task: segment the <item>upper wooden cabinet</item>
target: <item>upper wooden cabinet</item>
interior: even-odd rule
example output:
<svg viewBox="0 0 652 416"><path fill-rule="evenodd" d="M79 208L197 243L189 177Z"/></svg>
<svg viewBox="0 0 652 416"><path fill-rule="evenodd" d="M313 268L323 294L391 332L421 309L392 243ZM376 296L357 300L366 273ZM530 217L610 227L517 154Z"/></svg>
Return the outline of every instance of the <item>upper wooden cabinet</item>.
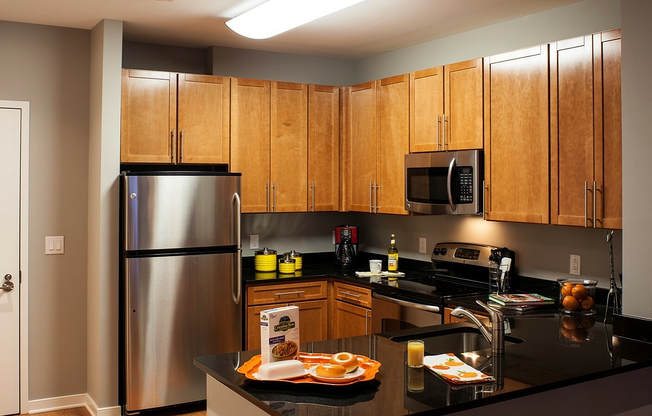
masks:
<svg viewBox="0 0 652 416"><path fill-rule="evenodd" d="M620 113L620 35L619 31L580 37L550 44L550 55L551 105L550 109L551 143L550 159L551 163L551 215L550 222L554 224L593 227L621 228L621 136Z"/></svg>
<svg viewBox="0 0 652 416"><path fill-rule="evenodd" d="M483 148L483 59L479 58L458 63L411 73L410 78L410 152L428 152L449 150L478 149Z"/></svg>
<svg viewBox="0 0 652 416"><path fill-rule="evenodd" d="M331 86L309 85L308 96L309 103L308 108L308 185L310 190L308 194L308 205L310 211L336 211L340 208L339 184L340 169L339 165L340 141L340 88Z"/></svg>
<svg viewBox="0 0 652 416"><path fill-rule="evenodd" d="M308 130L307 123L307 84L301 84L232 78L231 97L231 171L242 172L242 212L248 213L263 212L307 212L307 134Z"/></svg>
<svg viewBox="0 0 652 416"><path fill-rule="evenodd" d="M231 143L230 170L234 172L241 172L242 213L270 212L270 185L269 181L270 167L270 91L271 87L269 81L231 78Z"/></svg>
<svg viewBox="0 0 652 416"><path fill-rule="evenodd" d="M122 74L121 163L209 163L213 164L228 163L229 155L229 83L226 77L124 69Z"/></svg>
<svg viewBox="0 0 652 416"><path fill-rule="evenodd" d="M348 159L347 164L347 194L348 206L351 211L398 214L409 214L404 209L404 155L409 152L409 75L406 74L377 81L356 85L349 88L348 97L346 146Z"/></svg>
<svg viewBox="0 0 652 416"><path fill-rule="evenodd" d="M542 45L531 48L484 58L484 74L485 182L485 219L492 220L537 223L549 223L549 124L548 45Z"/></svg>
<svg viewBox="0 0 652 416"><path fill-rule="evenodd" d="M122 69L121 138L121 163L174 163L176 159L176 153L177 73Z"/></svg>

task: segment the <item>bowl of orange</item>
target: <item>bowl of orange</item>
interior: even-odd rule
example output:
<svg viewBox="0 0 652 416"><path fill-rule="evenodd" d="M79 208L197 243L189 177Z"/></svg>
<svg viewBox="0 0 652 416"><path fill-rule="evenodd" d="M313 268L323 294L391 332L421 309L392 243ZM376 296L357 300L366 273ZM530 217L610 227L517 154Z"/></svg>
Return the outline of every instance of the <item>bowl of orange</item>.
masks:
<svg viewBox="0 0 652 416"><path fill-rule="evenodd" d="M560 294L559 303L561 309L564 313L571 314L575 314L590 315L595 314L595 292L598 281L586 279L559 279L558 281Z"/></svg>

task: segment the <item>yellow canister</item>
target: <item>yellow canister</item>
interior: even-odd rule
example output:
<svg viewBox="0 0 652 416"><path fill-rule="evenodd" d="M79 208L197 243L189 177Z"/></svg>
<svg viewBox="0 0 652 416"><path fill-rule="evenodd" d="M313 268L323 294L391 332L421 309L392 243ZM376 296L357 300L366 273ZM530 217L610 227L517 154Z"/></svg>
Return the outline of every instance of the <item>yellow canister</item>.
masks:
<svg viewBox="0 0 652 416"><path fill-rule="evenodd" d="M295 261L295 270L302 270L302 258L303 254L298 252L294 250L292 250L289 252L284 253L284 257L289 255L289 257L294 259Z"/></svg>
<svg viewBox="0 0 652 416"><path fill-rule="evenodd" d="M285 274L294 274L295 272L295 260L290 257L288 253L284 254L284 258L279 260L279 272Z"/></svg>
<svg viewBox="0 0 652 416"><path fill-rule="evenodd" d="M277 254L276 250L271 250L266 247L261 250L255 251L255 261L254 259L255 266L255 270L259 272L269 272L276 271L276 264Z"/></svg>

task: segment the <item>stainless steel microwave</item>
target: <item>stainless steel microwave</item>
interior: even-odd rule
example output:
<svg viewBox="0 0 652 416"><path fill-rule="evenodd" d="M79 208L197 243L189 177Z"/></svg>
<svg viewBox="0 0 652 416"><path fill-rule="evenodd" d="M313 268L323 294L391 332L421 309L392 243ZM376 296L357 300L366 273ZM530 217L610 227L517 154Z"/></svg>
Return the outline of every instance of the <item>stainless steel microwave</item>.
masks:
<svg viewBox="0 0 652 416"><path fill-rule="evenodd" d="M461 151L409 154L405 155L405 209L409 211L426 214L473 215L483 214L483 154L481 150L465 150Z"/></svg>

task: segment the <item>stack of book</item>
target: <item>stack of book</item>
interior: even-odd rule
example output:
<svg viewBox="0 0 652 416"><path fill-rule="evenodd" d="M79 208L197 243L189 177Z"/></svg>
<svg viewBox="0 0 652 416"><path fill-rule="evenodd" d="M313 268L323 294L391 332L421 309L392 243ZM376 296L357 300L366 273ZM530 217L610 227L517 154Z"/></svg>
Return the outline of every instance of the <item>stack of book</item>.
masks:
<svg viewBox="0 0 652 416"><path fill-rule="evenodd" d="M531 293L533 294L489 294L489 306L498 307L504 309L522 312L527 311L545 306L555 305L555 299L537 294Z"/></svg>

